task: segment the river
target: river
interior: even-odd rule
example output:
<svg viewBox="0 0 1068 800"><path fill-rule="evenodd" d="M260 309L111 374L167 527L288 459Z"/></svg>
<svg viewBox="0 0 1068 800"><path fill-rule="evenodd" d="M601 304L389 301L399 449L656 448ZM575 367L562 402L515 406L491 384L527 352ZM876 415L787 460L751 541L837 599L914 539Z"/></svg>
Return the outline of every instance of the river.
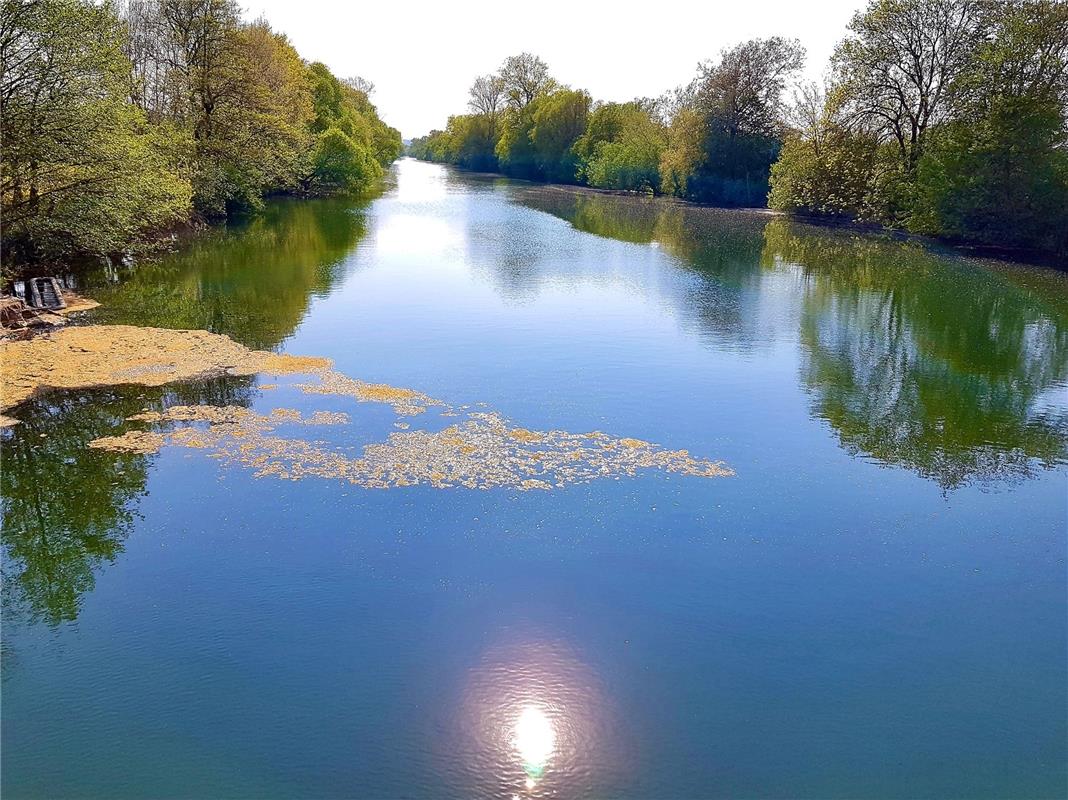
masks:
<svg viewBox="0 0 1068 800"><path fill-rule="evenodd" d="M438 402L421 411L301 390L301 376L221 378L152 388L129 386L49 393L11 412L23 422L3 434L3 797L721 798L1062 797L1068 782L1068 466L1068 280L1063 273L965 257L929 245L773 217L516 182L403 159L375 200L275 200L254 220L209 231L158 260L77 274L79 288L102 303L88 321L214 331L254 348L331 358L339 374L413 390ZM230 451L168 443L157 453L113 453L86 444L143 425L128 416L196 403L347 416L347 424L279 427L305 447L357 457L364 446L481 419L535 442L601 430L620 454L556 484L522 484L500 464L479 489L444 480L378 488L330 474L265 474ZM654 445L724 465L714 477L663 468L627 469L626 448Z"/></svg>

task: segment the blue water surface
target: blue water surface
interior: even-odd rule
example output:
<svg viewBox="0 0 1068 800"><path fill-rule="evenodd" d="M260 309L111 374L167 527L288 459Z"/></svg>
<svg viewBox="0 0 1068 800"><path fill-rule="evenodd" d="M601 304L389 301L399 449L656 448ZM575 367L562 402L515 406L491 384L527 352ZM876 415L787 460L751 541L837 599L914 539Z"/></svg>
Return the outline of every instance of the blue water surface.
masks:
<svg viewBox="0 0 1068 800"><path fill-rule="evenodd" d="M606 431L725 462L736 474L713 479L654 471L542 491L414 486L374 490L327 478L279 480L180 446L142 457L87 449L89 440L130 429L129 414L185 402L348 412L352 425L315 433L333 446L355 448L385 438L399 418L389 406L299 392L296 378L228 378L164 388L126 387L48 394L18 409L4 444L3 796L7 797L722 798L1060 798L1068 794L1068 469L1068 281L1058 273L961 257L923 244L657 200L515 183L404 159L383 196L367 202L277 200L257 219L209 234L156 262L76 276L104 305L91 321L215 330L252 347L331 358L340 373L494 411L530 430Z"/></svg>

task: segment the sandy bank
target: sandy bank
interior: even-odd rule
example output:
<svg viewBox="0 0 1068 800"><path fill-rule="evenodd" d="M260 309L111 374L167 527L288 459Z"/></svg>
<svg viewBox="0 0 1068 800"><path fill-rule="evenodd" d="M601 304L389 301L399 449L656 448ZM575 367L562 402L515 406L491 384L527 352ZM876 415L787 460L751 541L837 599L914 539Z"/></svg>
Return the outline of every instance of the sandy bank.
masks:
<svg viewBox="0 0 1068 800"><path fill-rule="evenodd" d="M63 328L28 340L0 342L0 411L5 411L47 389L74 389L125 384L156 386L178 381L223 374L248 375L257 373L276 374L326 371L332 363L327 359L298 357L248 349L225 336L208 332L124 326L87 326Z"/></svg>

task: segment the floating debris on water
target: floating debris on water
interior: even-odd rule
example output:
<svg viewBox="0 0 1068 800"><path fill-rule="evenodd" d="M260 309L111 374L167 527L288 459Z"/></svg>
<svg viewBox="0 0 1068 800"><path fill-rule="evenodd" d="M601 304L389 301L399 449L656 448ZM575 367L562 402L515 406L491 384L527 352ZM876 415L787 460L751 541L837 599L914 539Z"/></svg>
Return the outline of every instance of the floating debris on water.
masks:
<svg viewBox="0 0 1068 800"><path fill-rule="evenodd" d="M321 424L329 417L331 424L348 424L348 416L319 412L305 418L292 409L276 409L264 416L239 407L177 406L166 411L137 414L129 420L161 423L207 422L207 429L185 427L167 434L147 434L141 430L95 440L90 446L111 450L143 453L156 451L165 444L212 450L215 457L253 469L258 477L270 476L293 480L309 477L339 479L368 488L388 488L427 484L441 489L460 486L472 489L513 488L523 490L546 490L599 479L633 476L640 471L653 470L709 478L734 475L724 463L694 458L685 450L669 450L635 439L620 439L601 432L577 434L559 430L534 431L513 427L500 415L490 412L471 413L465 421L436 431L393 431L384 442L366 445L358 458L307 440L276 435L276 428L288 423Z"/></svg>
<svg viewBox="0 0 1068 800"><path fill-rule="evenodd" d="M394 387L384 384L374 384L351 378L339 372L329 370L319 374L317 383L311 384L299 384L298 388L308 394L326 394L352 397L361 402L375 402L391 405L396 413L401 415L412 416L425 412L430 406L445 407L446 403L411 389Z"/></svg>
<svg viewBox="0 0 1068 800"><path fill-rule="evenodd" d="M285 355L251 350L222 335L209 332L109 325L101 326L67 327L29 340L0 342L0 410L7 410L47 388L73 389L122 384L157 386L172 382L227 373L236 375L310 373L327 371L331 364L329 359Z"/></svg>
<svg viewBox="0 0 1068 800"><path fill-rule="evenodd" d="M305 424L314 425L344 425L349 424L350 419L347 413L340 412L315 411L305 422Z"/></svg>
<svg viewBox="0 0 1068 800"><path fill-rule="evenodd" d="M159 425L160 431L137 430L92 441L91 448L144 454L158 451L164 444L209 450L219 458L254 469L256 475L295 479L310 476L345 480L364 487L383 488L426 484L436 487L549 489L606 478L617 478L650 469L709 478L734 474L723 463L694 458L686 450L669 450L638 439L613 437L600 432L535 431L513 425L496 413L458 408L416 390L357 380L331 369L331 360L250 350L225 336L208 332L120 326L90 326L65 329L27 341L0 343L0 410L8 409L45 388L77 388L132 383L151 386L220 374L310 374L314 379L296 386L307 394L333 395L388 405L401 417L414 417L434 408L442 415L463 419L438 431L410 430L407 422L397 422L385 441L365 445L359 455L293 436L280 436L277 429L284 426L345 426L352 423L345 412L318 411L305 418L296 409L276 408L265 416L237 406L175 406L161 412L145 411L128 420ZM487 409L481 401L474 408Z"/></svg>
<svg viewBox="0 0 1068 800"><path fill-rule="evenodd" d="M165 443L165 437L161 434L153 432L133 430L119 436L102 437L90 442L89 447L97 449L142 454L156 453Z"/></svg>

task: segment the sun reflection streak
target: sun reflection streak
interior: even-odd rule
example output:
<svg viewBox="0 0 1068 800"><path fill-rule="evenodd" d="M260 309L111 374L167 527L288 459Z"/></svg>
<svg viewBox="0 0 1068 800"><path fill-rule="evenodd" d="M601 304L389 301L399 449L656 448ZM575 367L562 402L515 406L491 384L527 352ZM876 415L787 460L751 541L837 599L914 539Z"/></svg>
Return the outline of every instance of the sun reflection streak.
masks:
<svg viewBox="0 0 1068 800"><path fill-rule="evenodd" d="M468 674L455 736L449 740L447 751L450 764L460 768L470 781L462 794L536 800L591 795L626 771L632 759L625 757L617 712L604 692L599 677L569 643L524 632L520 636L511 632L486 650Z"/></svg>
<svg viewBox="0 0 1068 800"><path fill-rule="evenodd" d="M551 720L541 708L531 705L523 708L517 720L514 733L513 743L523 763L524 770L527 774L527 788L533 788L536 779L542 775L546 766L554 751L555 743L555 733Z"/></svg>

